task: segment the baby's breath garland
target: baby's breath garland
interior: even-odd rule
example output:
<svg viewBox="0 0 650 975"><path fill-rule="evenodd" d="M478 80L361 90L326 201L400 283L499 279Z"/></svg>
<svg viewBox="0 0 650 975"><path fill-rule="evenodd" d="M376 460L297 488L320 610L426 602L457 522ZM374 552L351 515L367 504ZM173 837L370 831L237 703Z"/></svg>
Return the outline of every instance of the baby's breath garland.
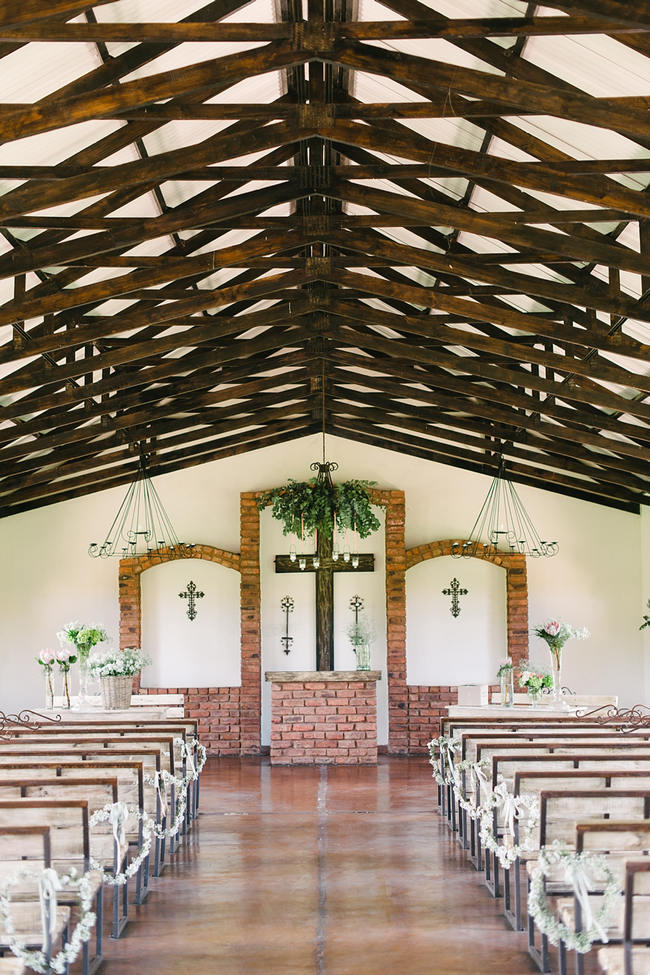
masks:
<svg viewBox="0 0 650 975"><path fill-rule="evenodd" d="M140 866L149 854L152 843L152 835L156 824L146 812L124 803L109 803L92 814L89 823L91 829L100 823L107 822L113 822L115 834L123 830L128 818L133 818L142 823L142 843L135 858L128 864L124 871L110 872L105 869L103 865L92 857L90 859L91 868L102 873L102 881L112 886L123 885L138 872ZM119 818L114 817L117 810L120 814Z"/></svg>
<svg viewBox="0 0 650 975"><path fill-rule="evenodd" d="M509 792L505 781L501 780L479 808L480 812L480 837L483 848L495 854L504 869L508 870L521 855L535 850L536 845L532 834L538 824L540 812L538 795L526 794L515 796ZM496 808L501 812L505 820L503 842L500 843L494 831L493 813ZM514 819L519 821L521 839L519 844L514 842Z"/></svg>
<svg viewBox="0 0 650 975"><path fill-rule="evenodd" d="M585 852L566 851L556 839L553 844L540 850L539 861L532 875L528 901L528 911L540 932L546 936L551 944L556 945L562 940L567 949L583 954L589 951L594 941L609 942L605 928L620 897L620 885L609 866L605 857ZM562 865L567 880L574 892L583 910L584 930L577 932L560 921L547 907L545 879L554 865ZM603 889L602 905L597 913L593 916L587 894L594 884L594 875L600 878Z"/></svg>
<svg viewBox="0 0 650 975"><path fill-rule="evenodd" d="M0 891L0 917L2 918L7 945L15 956L21 959L26 966L43 975L52 972L62 975L70 964L75 961L84 943L89 941L97 916L92 912L93 888L89 873L78 876L74 870L64 875L57 875L56 886L59 889L69 888L77 890L81 915L68 941L56 955L48 960L43 950L30 950L17 938L11 912L11 888L25 880L34 879L40 883L44 871L37 872L23 867L3 882Z"/></svg>

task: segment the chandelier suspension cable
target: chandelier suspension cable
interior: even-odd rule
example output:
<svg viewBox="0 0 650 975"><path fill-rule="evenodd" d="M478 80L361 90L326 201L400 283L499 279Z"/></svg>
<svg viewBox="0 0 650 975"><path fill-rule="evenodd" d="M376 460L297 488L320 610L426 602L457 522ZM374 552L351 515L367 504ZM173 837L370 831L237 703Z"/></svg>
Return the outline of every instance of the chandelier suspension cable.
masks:
<svg viewBox="0 0 650 975"><path fill-rule="evenodd" d="M554 556L560 550L557 541L545 541L539 534L506 471L506 461L500 448L497 473L489 488L485 499L467 539L453 544L451 554L455 557L474 557L478 554L521 554L534 558Z"/></svg>
<svg viewBox="0 0 650 975"><path fill-rule="evenodd" d="M144 445L140 442L138 468L135 479L129 487L102 544L91 543L87 552L93 557L132 557L164 549L177 555L191 555L194 546L180 541L176 532L148 473Z"/></svg>

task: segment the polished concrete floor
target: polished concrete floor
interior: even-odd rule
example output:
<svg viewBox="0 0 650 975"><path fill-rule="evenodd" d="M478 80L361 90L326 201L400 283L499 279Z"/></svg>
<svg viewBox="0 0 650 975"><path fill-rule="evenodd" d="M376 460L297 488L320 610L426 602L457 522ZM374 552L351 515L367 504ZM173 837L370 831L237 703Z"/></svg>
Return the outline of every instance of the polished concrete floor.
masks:
<svg viewBox="0 0 650 975"><path fill-rule="evenodd" d="M175 857L144 906L133 910L133 919L120 942L106 941L106 975L184 975L192 973L235 975L429 975L440 972L452 975L528 975L535 970L526 955L523 937L508 930L500 916L500 905L492 901L435 811L434 785L426 758L382 759L377 767L270 768L267 760L210 760L201 778L201 815L190 842Z"/></svg>

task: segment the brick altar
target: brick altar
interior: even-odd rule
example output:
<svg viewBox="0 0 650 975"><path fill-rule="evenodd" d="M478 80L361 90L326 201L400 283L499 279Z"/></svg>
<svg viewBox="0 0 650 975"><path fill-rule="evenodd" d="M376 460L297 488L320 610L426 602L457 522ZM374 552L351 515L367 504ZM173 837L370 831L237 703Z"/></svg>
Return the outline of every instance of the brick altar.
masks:
<svg viewBox="0 0 650 975"><path fill-rule="evenodd" d="M271 764L345 764L356 765L377 763L377 713L376 682L381 676L381 671L316 671L312 672L266 672L265 679L272 684L272 716L270 750Z"/></svg>

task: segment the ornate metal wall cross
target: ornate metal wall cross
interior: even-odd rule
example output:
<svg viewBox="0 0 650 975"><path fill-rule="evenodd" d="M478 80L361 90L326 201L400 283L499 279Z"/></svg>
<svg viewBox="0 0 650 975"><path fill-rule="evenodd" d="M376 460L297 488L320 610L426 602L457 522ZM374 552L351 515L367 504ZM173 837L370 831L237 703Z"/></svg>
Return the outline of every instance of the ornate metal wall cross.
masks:
<svg viewBox="0 0 650 975"><path fill-rule="evenodd" d="M179 593L179 597L188 600L188 608L186 614L191 622L197 617L196 600L204 597L204 593L202 591L198 591L195 583L191 579L186 588L186 591Z"/></svg>
<svg viewBox="0 0 650 975"><path fill-rule="evenodd" d="M442 590L442 594L448 596L452 596L451 605L451 613L453 617L458 617L461 611L459 600L459 596L468 594L468 590L460 587L459 581L454 577L450 583L450 587Z"/></svg>

